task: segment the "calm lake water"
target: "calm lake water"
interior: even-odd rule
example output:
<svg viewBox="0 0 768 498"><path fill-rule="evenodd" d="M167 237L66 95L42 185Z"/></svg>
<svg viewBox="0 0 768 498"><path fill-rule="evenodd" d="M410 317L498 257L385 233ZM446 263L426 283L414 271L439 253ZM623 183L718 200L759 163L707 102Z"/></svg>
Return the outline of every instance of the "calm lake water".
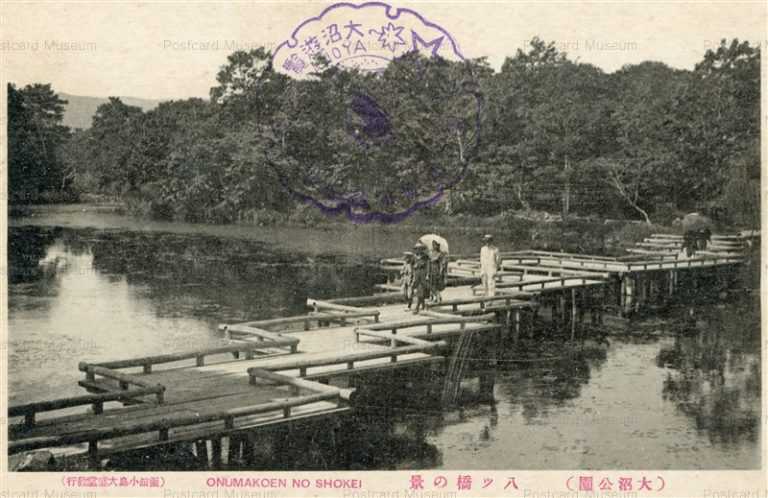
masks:
<svg viewBox="0 0 768 498"><path fill-rule="evenodd" d="M561 341L539 339L524 343L499 370L494 390L495 403L468 400L455 410L423 410L374 416L368 413L353 421L361 433L352 454L343 466L317 448L292 465L313 468L348 466L365 468L530 469L755 469L760 467L760 337L758 292L741 291L724 300L698 303L695 329L680 333L686 307L642 320L631 333L564 352ZM9 297L9 392L11 404L84 393L77 385L79 360L100 361L222 344L216 324L300 313L307 297L335 297L371 294L374 284L385 280L376 263L380 258L398 254L413 243L417 234L359 226L346 231L313 229L277 229L153 223L107 213L70 211L11 220L9 239L10 292ZM477 249L476 236L447 234L453 252L468 253Z"/></svg>

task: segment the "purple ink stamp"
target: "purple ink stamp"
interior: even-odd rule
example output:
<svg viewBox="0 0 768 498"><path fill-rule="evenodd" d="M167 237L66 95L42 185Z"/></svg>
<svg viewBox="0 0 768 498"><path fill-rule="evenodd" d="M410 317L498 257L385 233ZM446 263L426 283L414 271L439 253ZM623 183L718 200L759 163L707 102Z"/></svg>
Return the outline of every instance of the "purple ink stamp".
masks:
<svg viewBox="0 0 768 498"><path fill-rule="evenodd" d="M427 20L417 12L406 8L395 8L383 2L368 2L357 5L350 3L336 3L323 10L318 16L307 19L294 30L289 39L280 44L275 51L272 64L276 70L293 77L305 77L315 69L315 58L319 55L334 64L346 68L378 72L383 70L390 61L414 50L427 56L437 56L449 60L464 60L455 39L440 26Z"/></svg>
<svg viewBox="0 0 768 498"><path fill-rule="evenodd" d="M273 68L294 80L283 111L286 118L278 130L274 158L268 158L285 188L303 201L331 215L343 214L355 223L378 222L391 223L401 221L419 209L434 205L464 178L471 158L479 143L480 119L483 101L471 62L465 61L454 38L442 28L411 9L392 7L379 1L359 4L335 3L299 25L287 40L279 45L273 56Z"/></svg>

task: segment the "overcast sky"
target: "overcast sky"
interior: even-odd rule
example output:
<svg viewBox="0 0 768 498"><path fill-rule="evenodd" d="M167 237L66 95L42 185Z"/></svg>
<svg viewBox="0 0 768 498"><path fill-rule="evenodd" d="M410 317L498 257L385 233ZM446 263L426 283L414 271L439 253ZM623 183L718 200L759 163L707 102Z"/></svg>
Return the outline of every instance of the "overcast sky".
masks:
<svg viewBox="0 0 768 498"><path fill-rule="evenodd" d="M328 4L319 2L285 3L198 3L189 2L109 3L2 3L0 54L4 78L19 85L37 82L51 83L58 92L102 97L114 95L161 99L207 97L219 67L225 63L230 47L274 46L286 39L296 26L309 16L317 15ZM765 41L766 2L728 2L686 3L654 2L530 3L526 2L456 3L442 1L438 3L388 2L395 6L412 8L453 35L466 57L487 56L495 68L534 36L556 43L574 59L589 62L611 73L623 65L650 60L661 61L676 68L692 69L708 48L718 45L720 39L736 37L760 44Z"/></svg>

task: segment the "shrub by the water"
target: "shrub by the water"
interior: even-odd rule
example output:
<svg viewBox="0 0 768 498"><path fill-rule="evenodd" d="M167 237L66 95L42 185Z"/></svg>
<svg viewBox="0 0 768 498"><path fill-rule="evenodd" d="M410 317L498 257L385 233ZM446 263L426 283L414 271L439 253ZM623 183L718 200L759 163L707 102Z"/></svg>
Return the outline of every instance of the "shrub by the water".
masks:
<svg viewBox="0 0 768 498"><path fill-rule="evenodd" d="M248 224L259 226L272 226L285 223L287 220L287 215L283 213L274 210L262 208L252 208L240 213L238 220L239 223Z"/></svg>

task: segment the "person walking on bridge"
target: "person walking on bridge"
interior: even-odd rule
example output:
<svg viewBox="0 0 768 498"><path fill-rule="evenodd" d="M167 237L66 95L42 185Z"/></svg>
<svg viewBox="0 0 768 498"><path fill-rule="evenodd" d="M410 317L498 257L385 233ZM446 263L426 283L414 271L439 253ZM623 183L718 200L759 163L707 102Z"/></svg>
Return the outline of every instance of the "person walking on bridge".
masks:
<svg viewBox="0 0 768 498"><path fill-rule="evenodd" d="M483 238L484 244L480 252L480 263L481 281L484 290L485 296L491 297L495 295L496 284L495 280L497 272L501 269L501 259L499 251L497 247L493 245L493 237L487 233Z"/></svg>
<svg viewBox="0 0 768 498"><path fill-rule="evenodd" d="M432 241L432 249L430 259L430 285L431 301L435 303L441 302L442 298L441 293L444 289L446 285L448 259L443 251L442 253L440 242L436 241Z"/></svg>
<svg viewBox="0 0 768 498"><path fill-rule="evenodd" d="M417 315L421 309L426 309L426 300L429 295L429 270L430 262L425 245L419 242L414 246L415 260L413 270L413 280L412 293L415 295L417 303L413 313Z"/></svg>
<svg viewBox="0 0 768 498"><path fill-rule="evenodd" d="M412 305L414 288L413 290L414 276L414 266L415 260L413 252L407 251L404 254L404 263L400 271L401 286L405 301L407 304L407 309L410 310Z"/></svg>

